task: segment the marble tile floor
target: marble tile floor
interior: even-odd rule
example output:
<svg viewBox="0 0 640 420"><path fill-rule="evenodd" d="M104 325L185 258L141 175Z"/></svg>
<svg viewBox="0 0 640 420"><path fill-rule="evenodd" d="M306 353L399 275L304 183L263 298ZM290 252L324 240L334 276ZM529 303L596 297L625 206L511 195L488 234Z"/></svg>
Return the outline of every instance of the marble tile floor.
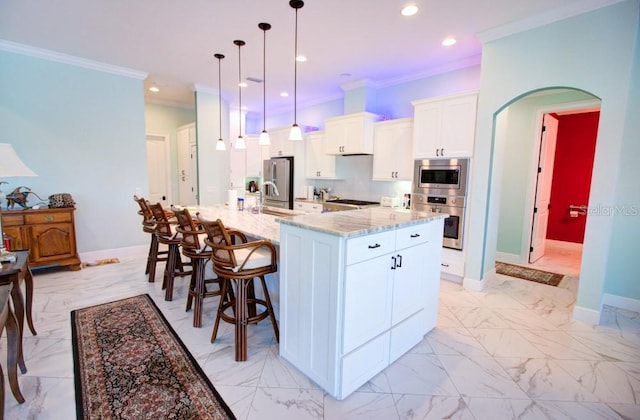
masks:
<svg viewBox="0 0 640 420"><path fill-rule="evenodd" d="M416 347L343 401L336 401L281 358L268 321L249 327L249 360L239 363L234 361L233 329L225 323L215 344L209 342L217 301L205 301L203 328L192 328L192 312L185 312L186 279L179 281L173 302L165 302L160 281L148 283L143 272L145 256L122 258L120 263L85 268L77 272L63 270L37 271L35 277L34 320L38 335L34 337L27 331L23 342L28 373L18 377L26 402L19 406L8 389L5 398L5 419L74 419L75 411L70 315L71 310L148 292L239 419L461 419L640 419L640 315L606 307L603 326L592 326L571 320L574 295L571 291L497 275L487 280L483 292L464 291L459 284L442 280L438 324ZM5 339L1 339L0 362L6 360Z"/></svg>

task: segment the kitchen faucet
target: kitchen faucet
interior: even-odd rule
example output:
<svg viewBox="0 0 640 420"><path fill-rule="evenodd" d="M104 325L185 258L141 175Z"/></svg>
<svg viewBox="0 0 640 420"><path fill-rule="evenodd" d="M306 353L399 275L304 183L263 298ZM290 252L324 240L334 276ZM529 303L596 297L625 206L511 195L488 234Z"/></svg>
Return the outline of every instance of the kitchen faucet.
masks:
<svg viewBox="0 0 640 420"><path fill-rule="evenodd" d="M260 191L259 201L260 201L259 207L259 211L262 211L262 209L264 205L264 190L265 186L270 185L272 186L274 190L274 194L279 197L279 192L276 185L271 181L264 181L263 183L263 187Z"/></svg>

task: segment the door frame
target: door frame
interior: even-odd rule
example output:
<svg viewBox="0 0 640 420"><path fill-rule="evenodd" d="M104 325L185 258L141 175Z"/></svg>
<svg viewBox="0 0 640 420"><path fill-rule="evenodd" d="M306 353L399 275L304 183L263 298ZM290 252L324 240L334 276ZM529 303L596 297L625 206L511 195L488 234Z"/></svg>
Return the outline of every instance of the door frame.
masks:
<svg viewBox="0 0 640 420"><path fill-rule="evenodd" d="M598 99L590 99L588 100L562 103L542 106L535 109L535 122L533 136L534 140L531 147L531 159L529 163L529 175L526 187L526 200L524 208L525 212L523 220L528 221L528 223L523 223L521 236L522 240L520 250L520 261L524 264L528 264L529 258L529 252L532 234L532 226L535 203L535 199L537 176L537 171L540 149L540 144L542 139L540 134L543 123L544 115L550 113L562 113L568 111L574 111L594 109L600 109L602 102Z"/></svg>
<svg viewBox="0 0 640 420"><path fill-rule="evenodd" d="M165 151L165 161L162 166L165 168L166 188L167 188L166 195L168 204L173 202L172 194L173 186L173 179L171 165L172 158L171 153L171 138L170 134L158 132L150 131L145 132L145 150L146 148L146 142L148 136L162 137L163 139ZM147 189L148 191L148 184Z"/></svg>

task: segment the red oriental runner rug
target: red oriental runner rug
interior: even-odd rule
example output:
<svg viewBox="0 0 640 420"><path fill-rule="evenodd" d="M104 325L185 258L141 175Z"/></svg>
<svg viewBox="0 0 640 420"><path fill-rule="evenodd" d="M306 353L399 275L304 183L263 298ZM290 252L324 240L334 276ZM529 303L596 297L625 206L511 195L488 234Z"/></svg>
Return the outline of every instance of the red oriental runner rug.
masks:
<svg viewBox="0 0 640 420"><path fill-rule="evenodd" d="M164 317L149 295L140 295L126 299L72 311L71 315L77 419L159 419L163 418L186 419L236 419L233 414Z"/></svg>

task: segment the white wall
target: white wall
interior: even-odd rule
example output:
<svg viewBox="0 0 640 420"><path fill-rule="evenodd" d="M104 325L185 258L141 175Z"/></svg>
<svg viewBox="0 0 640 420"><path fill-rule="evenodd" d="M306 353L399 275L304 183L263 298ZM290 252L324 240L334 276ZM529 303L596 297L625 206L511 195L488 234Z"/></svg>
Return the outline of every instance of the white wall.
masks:
<svg viewBox="0 0 640 420"><path fill-rule="evenodd" d="M470 285L481 286L484 274L493 267L499 212L498 203L492 201L492 192L500 187L492 182L494 115L515 99L530 92L550 87L571 87L584 90L602 99L601 115L589 206L599 203L614 204L616 199L613 187L619 184L618 171L610 169L619 167L624 125L632 110L628 107L631 69L638 26L638 0L628 0L605 8L485 43L483 53L476 140L474 149L475 171L471 186L475 192L470 203L469 245L465 282ZM613 217L589 217L586 230L577 311L594 320L598 317L604 285L612 230ZM633 273L623 269L631 277ZM476 192L487 191L487 195Z"/></svg>
<svg viewBox="0 0 640 420"><path fill-rule="evenodd" d="M81 253L127 247L148 243L148 235L141 230L137 204L131 199L137 188L147 192L146 143L144 119L143 79L104 72L4 51L0 52L0 141L13 144L19 156L39 177L8 179L10 188L26 185L45 199L52 193L70 193L76 202L75 214L77 245Z"/></svg>

